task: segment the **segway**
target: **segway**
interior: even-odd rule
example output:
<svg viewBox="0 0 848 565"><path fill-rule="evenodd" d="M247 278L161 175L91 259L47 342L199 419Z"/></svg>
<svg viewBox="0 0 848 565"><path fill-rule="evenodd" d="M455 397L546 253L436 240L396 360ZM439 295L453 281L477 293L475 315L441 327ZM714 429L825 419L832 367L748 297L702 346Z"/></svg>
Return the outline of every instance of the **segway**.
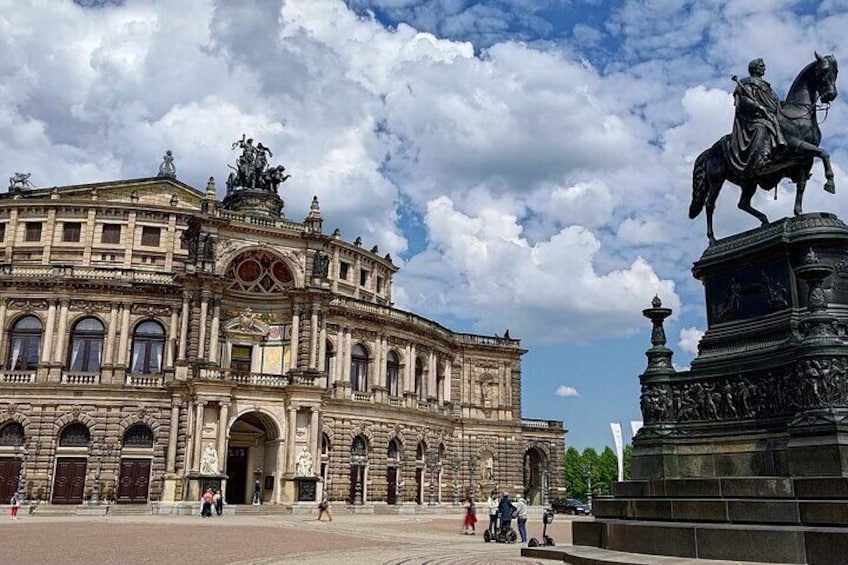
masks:
<svg viewBox="0 0 848 565"><path fill-rule="evenodd" d="M555 542L553 538L546 533L548 525L553 522L554 516L554 511L551 507L545 509L543 516L543 533L541 541L534 537L528 541L528 547L549 546L555 546Z"/></svg>
<svg viewBox="0 0 848 565"><path fill-rule="evenodd" d="M489 529L484 530L483 538L486 543L493 541L497 543L507 543L514 544L518 539L518 533L512 528L497 527L497 533L493 535Z"/></svg>

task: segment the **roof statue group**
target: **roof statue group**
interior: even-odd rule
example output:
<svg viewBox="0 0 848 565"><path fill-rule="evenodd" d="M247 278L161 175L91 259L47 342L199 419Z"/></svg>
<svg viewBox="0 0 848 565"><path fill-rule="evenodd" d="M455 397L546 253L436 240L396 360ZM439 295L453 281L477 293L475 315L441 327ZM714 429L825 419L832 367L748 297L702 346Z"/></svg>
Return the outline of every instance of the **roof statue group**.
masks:
<svg viewBox="0 0 848 565"><path fill-rule="evenodd" d="M228 194L239 189L264 191L276 194L279 185L290 177L285 172L285 167L281 165L268 167L268 158L273 156L271 150L260 142L254 146L253 138L248 138L243 134L242 139L232 143L232 150L241 149L241 153L236 162L236 166L228 165L233 171L229 174L226 184Z"/></svg>
<svg viewBox="0 0 848 565"><path fill-rule="evenodd" d="M706 209L707 234L711 243L715 241L713 230L713 211L722 186L726 180L741 187L741 194L738 207L759 219L763 225L769 223L766 215L751 206L751 200L758 187L768 190L774 189L784 177L796 184L794 215L801 215L804 190L815 158L822 160L826 180L824 190L835 193L834 177L828 152L820 147L821 135L817 118L819 100L827 106L837 97L836 79L838 72L837 62L833 55L822 56L815 52L815 59L800 71L782 102L764 77L766 66L760 57L748 63L749 76L740 80L733 76L736 87L734 92L735 116L732 132L718 140L714 145L699 155L694 164L692 198L688 215L693 219Z"/></svg>

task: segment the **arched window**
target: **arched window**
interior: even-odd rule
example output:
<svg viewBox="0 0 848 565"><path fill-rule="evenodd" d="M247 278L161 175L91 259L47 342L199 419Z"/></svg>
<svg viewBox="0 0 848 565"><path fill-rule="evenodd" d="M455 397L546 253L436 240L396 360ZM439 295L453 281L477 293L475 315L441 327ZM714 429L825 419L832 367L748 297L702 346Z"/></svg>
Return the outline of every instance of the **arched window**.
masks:
<svg viewBox="0 0 848 565"><path fill-rule="evenodd" d="M420 400L425 400L425 395L423 377L423 365L420 359L416 359L415 363L414 380L414 388L416 396Z"/></svg>
<svg viewBox="0 0 848 565"><path fill-rule="evenodd" d="M358 392L366 392L368 389L368 366L369 362L368 353L362 345L356 344L351 349L350 377L352 390Z"/></svg>
<svg viewBox="0 0 848 565"><path fill-rule="evenodd" d="M400 459L400 447L399 443L397 439L391 439L388 445L387 456L388 459L396 461Z"/></svg>
<svg viewBox="0 0 848 565"><path fill-rule="evenodd" d="M59 440L59 447L88 447L90 440L90 433L88 427L79 422L75 422L63 428Z"/></svg>
<svg viewBox="0 0 848 565"><path fill-rule="evenodd" d="M88 317L79 321L74 325L71 336L71 346L69 351L68 370L74 372L96 373L100 371L101 358L103 347L105 329L101 321L93 317Z"/></svg>
<svg viewBox="0 0 848 565"><path fill-rule="evenodd" d="M123 441L123 446L133 448L152 448L154 445L154 434L150 427L144 424L135 424L128 428L124 434Z"/></svg>
<svg viewBox="0 0 848 565"><path fill-rule="evenodd" d="M12 327L7 368L13 371L23 371L34 370L38 364L41 345L42 333L41 321L35 316L29 315L21 318Z"/></svg>
<svg viewBox="0 0 848 565"><path fill-rule="evenodd" d="M416 448L416 460L420 462L424 461L426 453L426 445L424 441L420 441Z"/></svg>
<svg viewBox="0 0 848 565"><path fill-rule="evenodd" d="M396 397L400 395L399 390L399 382L400 366L397 354L393 350L388 352L386 364L386 387L390 396Z"/></svg>
<svg viewBox="0 0 848 565"><path fill-rule="evenodd" d="M21 424L16 422L11 422L0 427L0 446L10 447L8 446L17 447L22 446L25 441L25 433Z"/></svg>
<svg viewBox="0 0 848 565"><path fill-rule="evenodd" d="M353 440L351 444L351 455L361 457L365 457L367 454L367 445L365 439L361 436L356 436Z"/></svg>
<svg viewBox="0 0 848 565"><path fill-rule="evenodd" d="M165 336L164 328L157 322L148 320L137 325L133 334L132 353L130 372L134 374L161 374Z"/></svg>
<svg viewBox="0 0 848 565"><path fill-rule="evenodd" d="M324 370L329 376L332 372L333 364L335 356L335 352L333 348L332 344L328 339L325 346L325 353Z"/></svg>
<svg viewBox="0 0 848 565"><path fill-rule="evenodd" d="M331 443L328 434L322 434L321 455L324 456L329 456L331 448Z"/></svg>

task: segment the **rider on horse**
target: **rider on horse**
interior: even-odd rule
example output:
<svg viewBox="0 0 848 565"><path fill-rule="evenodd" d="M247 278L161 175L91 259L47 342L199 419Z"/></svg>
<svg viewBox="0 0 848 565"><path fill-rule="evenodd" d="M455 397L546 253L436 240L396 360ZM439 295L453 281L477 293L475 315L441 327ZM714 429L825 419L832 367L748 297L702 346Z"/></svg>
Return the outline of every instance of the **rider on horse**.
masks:
<svg viewBox="0 0 848 565"><path fill-rule="evenodd" d="M752 176L762 172L764 168L785 149L786 143L776 117L780 109L780 101L769 83L763 79L766 67L763 59L758 58L751 61L748 66L749 76L738 81L734 94L736 111L728 157L730 164L742 176Z"/></svg>

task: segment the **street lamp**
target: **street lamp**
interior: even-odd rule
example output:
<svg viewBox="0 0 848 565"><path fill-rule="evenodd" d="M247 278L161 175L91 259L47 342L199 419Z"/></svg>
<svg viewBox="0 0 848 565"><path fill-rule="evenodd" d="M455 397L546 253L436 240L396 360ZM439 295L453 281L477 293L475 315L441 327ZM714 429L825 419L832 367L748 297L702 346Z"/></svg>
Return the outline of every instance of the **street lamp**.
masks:
<svg viewBox="0 0 848 565"><path fill-rule="evenodd" d="M90 505L95 506L99 505L101 503L100 496L100 481L103 457L110 457L115 446L111 443L107 443L105 439L93 440L92 448L97 447L97 455L95 475L89 502Z"/></svg>
<svg viewBox="0 0 848 565"><path fill-rule="evenodd" d="M586 477L587 487L587 504L591 509L592 505L592 482L593 466L589 463L584 463L581 468L582 474Z"/></svg>
<svg viewBox="0 0 848 565"><path fill-rule="evenodd" d="M27 490L27 473L28 451L25 444L23 442L20 446L22 450L21 457L21 465L19 470L18 485L17 490L21 506L25 503Z"/></svg>
<svg viewBox="0 0 848 565"><path fill-rule="evenodd" d="M429 488L429 505L436 505L435 494L437 475L439 468L439 459L437 453L431 453L429 457L428 466L428 470L430 475Z"/></svg>
<svg viewBox="0 0 848 565"><path fill-rule="evenodd" d="M460 463L458 458L455 458L451 461L450 466L453 478L453 504L457 506L460 502L459 472L460 467Z"/></svg>
<svg viewBox="0 0 848 565"><path fill-rule="evenodd" d="M468 465L469 473L469 496L472 500L476 500L476 491L475 480L477 469L477 462L476 455L472 454L469 457Z"/></svg>

